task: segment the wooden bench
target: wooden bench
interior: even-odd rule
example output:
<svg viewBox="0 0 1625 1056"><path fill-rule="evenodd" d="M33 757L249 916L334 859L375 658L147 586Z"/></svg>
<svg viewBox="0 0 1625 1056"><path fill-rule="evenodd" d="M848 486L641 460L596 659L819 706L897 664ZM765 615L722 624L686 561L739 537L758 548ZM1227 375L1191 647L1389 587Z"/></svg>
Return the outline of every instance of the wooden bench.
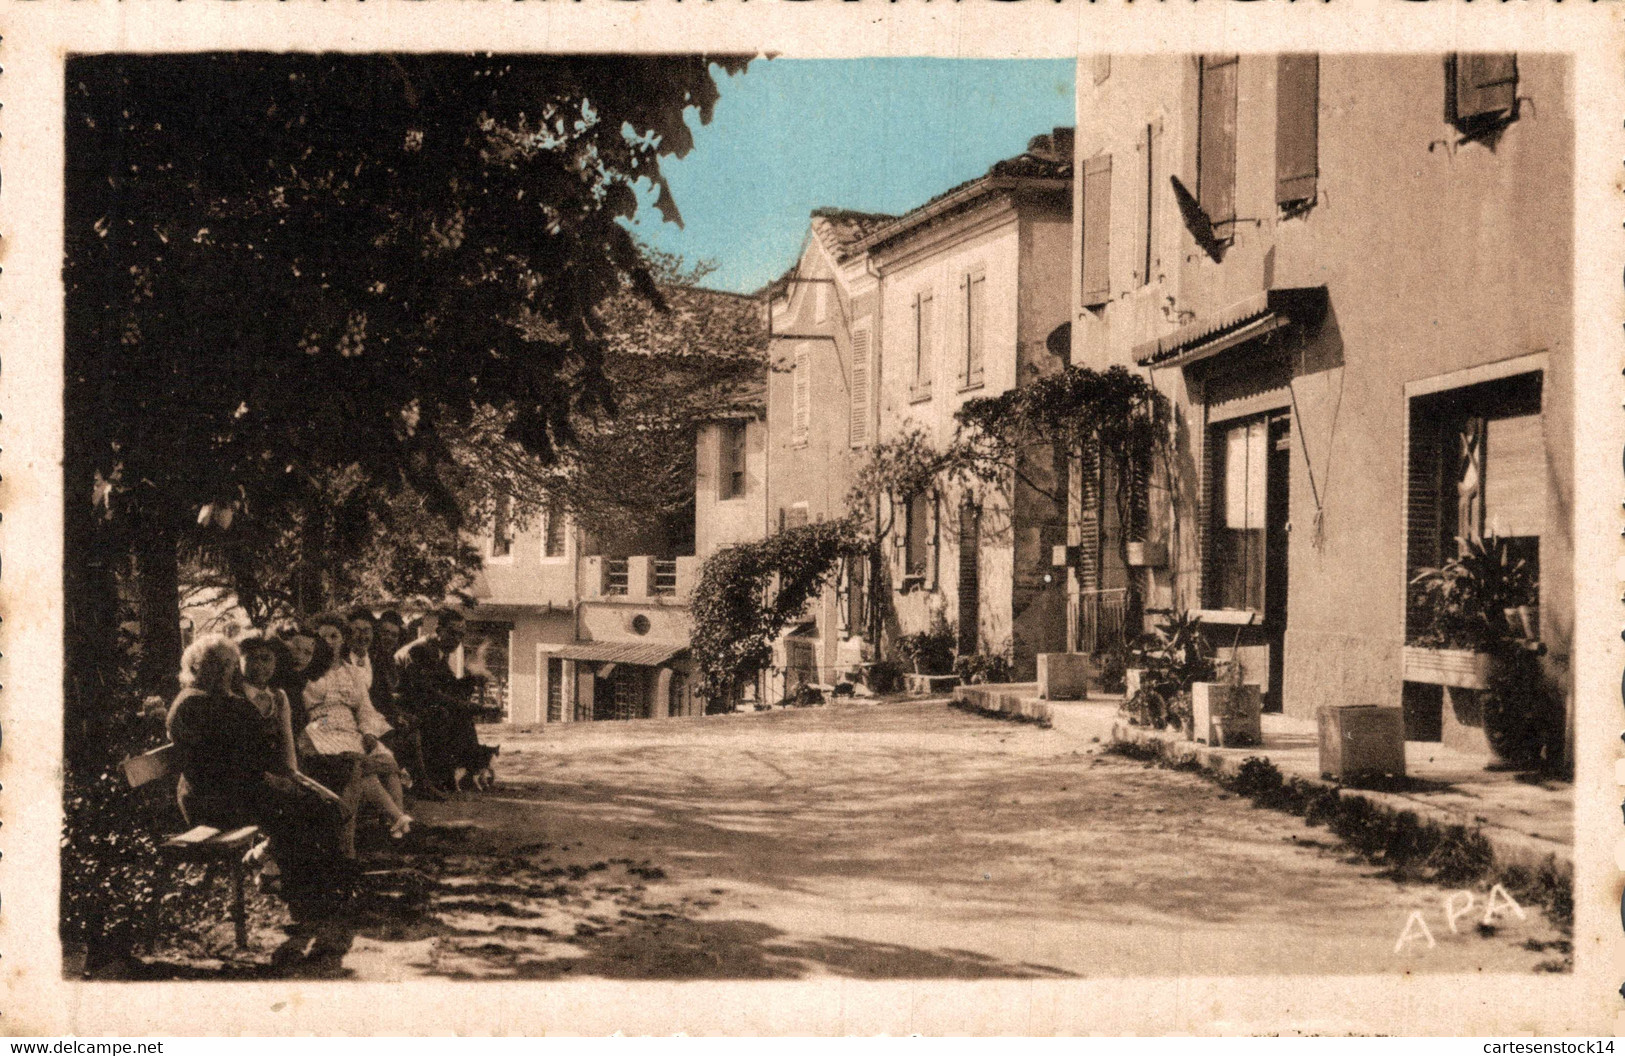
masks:
<svg viewBox="0 0 1625 1056"><path fill-rule="evenodd" d="M227 866L231 887L231 914L238 948L248 947L244 857L259 837L260 827L251 825L224 831L213 827L200 825L165 840L159 845L160 853L166 858L181 862L198 862L209 866L223 863ZM129 786L135 790L154 781L177 775L173 745L166 746L124 760L122 767Z"/></svg>

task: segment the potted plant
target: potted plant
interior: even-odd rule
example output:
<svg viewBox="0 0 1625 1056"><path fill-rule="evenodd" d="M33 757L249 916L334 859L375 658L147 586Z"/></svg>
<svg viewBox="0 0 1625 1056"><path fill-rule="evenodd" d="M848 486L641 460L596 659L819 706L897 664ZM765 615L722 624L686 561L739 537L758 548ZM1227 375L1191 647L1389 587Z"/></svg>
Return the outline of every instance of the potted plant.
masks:
<svg viewBox="0 0 1625 1056"><path fill-rule="evenodd" d="M1155 634L1138 639L1130 648L1129 684L1134 690L1124 703L1124 712L1131 723L1158 727L1179 726L1189 731L1190 697L1192 685L1213 678L1214 668L1212 652L1202 631L1199 618L1182 612L1169 616L1156 630Z"/></svg>
<svg viewBox="0 0 1625 1056"><path fill-rule="evenodd" d="M1479 540L1458 541L1460 555L1435 569L1426 569L1413 579L1410 600L1410 630L1405 650L1405 679L1477 693L1486 741L1505 766L1524 769L1538 764L1547 751L1555 704L1540 659L1545 647L1538 641L1538 579L1526 561L1514 557L1506 541L1492 536Z"/></svg>
<svg viewBox="0 0 1625 1056"><path fill-rule="evenodd" d="M1404 658L1406 680L1463 689L1486 690L1509 643L1533 637L1539 583L1525 561L1512 556L1506 541L1491 536L1480 540L1458 540L1459 555L1436 568L1425 569L1412 579L1409 598L1408 629Z"/></svg>
<svg viewBox="0 0 1625 1056"><path fill-rule="evenodd" d="M1194 682L1190 690L1194 739L1217 746L1230 747L1262 744L1261 721L1262 708L1261 685L1244 682L1244 671L1239 659L1239 628L1227 660L1215 664L1214 680Z"/></svg>

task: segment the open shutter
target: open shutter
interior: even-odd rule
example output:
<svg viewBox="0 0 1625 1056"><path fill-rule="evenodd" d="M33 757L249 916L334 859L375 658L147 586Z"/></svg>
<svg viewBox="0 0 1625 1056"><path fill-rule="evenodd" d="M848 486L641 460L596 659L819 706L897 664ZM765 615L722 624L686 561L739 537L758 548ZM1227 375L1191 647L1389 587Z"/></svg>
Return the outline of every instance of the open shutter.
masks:
<svg viewBox="0 0 1625 1056"><path fill-rule="evenodd" d="M1083 254L1082 268L1083 306L1091 308L1102 306L1109 300L1110 290L1109 274L1110 212L1112 157L1108 154L1091 159L1085 163L1084 179Z"/></svg>
<svg viewBox="0 0 1625 1056"><path fill-rule="evenodd" d="M934 373L934 297L932 292L926 291L919 294L917 316L917 384L918 394L922 396L930 395Z"/></svg>
<svg viewBox="0 0 1625 1056"><path fill-rule="evenodd" d="M1512 114L1516 105L1517 71L1515 54L1464 54L1453 55L1447 62L1446 119L1456 125Z"/></svg>
<svg viewBox="0 0 1625 1056"><path fill-rule="evenodd" d="M966 301L967 323L966 328L967 358L965 383L968 387L983 383L986 288L986 275L982 272L976 272L967 277Z"/></svg>
<svg viewBox="0 0 1625 1056"><path fill-rule="evenodd" d="M806 347L800 347L795 351L793 374L793 439L798 443L806 441L809 432L810 418L810 398L809 355Z"/></svg>
<svg viewBox="0 0 1625 1056"><path fill-rule="evenodd" d="M1099 458L1095 456L1085 458L1079 463L1080 483L1079 549L1076 570L1080 589L1085 591L1100 590L1101 505L1102 493Z"/></svg>
<svg viewBox="0 0 1625 1056"><path fill-rule="evenodd" d="M1278 58L1276 148L1276 201L1282 205L1310 200L1316 196L1318 167L1318 56L1311 54L1283 54Z"/></svg>
<svg viewBox="0 0 1625 1056"><path fill-rule="evenodd" d="M856 447L866 445L869 439L870 367L870 332L866 329L852 331L852 376L849 427L850 445Z"/></svg>
<svg viewBox="0 0 1625 1056"><path fill-rule="evenodd" d="M1235 214L1235 172L1238 56L1202 57L1201 64L1200 110L1198 124L1197 198L1209 221L1216 225L1234 220Z"/></svg>
<svg viewBox="0 0 1625 1056"><path fill-rule="evenodd" d="M941 539L939 511L940 497L933 491L928 495L927 510L927 534L928 544L925 588L929 590L936 590L939 584L941 549Z"/></svg>
<svg viewBox="0 0 1625 1056"><path fill-rule="evenodd" d="M1224 433L1221 428L1209 427L1205 432L1199 528L1198 595L1203 607L1217 607L1218 579L1214 563L1217 559L1217 520L1224 512L1219 505L1221 483L1225 469L1226 446Z"/></svg>

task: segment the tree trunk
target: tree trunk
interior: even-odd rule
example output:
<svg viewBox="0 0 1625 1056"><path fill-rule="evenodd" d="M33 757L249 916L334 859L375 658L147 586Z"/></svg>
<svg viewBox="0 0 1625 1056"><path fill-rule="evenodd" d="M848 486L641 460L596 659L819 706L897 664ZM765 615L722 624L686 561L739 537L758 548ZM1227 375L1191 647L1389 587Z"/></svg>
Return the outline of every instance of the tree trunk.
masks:
<svg viewBox="0 0 1625 1056"><path fill-rule="evenodd" d="M301 615L312 615L320 613L326 608L326 576L327 546L325 514L319 504L313 502L306 512L302 524L299 562L295 583L295 605Z"/></svg>
<svg viewBox="0 0 1625 1056"><path fill-rule="evenodd" d="M117 566L120 555L115 539L91 502L92 478L71 472L65 473L64 539L66 559L63 570L64 610L64 754L70 766L94 765L99 757L100 732L106 728L105 715L116 699L120 664Z"/></svg>
<svg viewBox="0 0 1625 1056"><path fill-rule="evenodd" d="M178 692L178 675L182 650L181 618L179 601L178 528L165 500L157 499L154 504L165 508L147 513L138 519L132 540L138 617L140 626L140 649L136 683L142 691L168 697Z"/></svg>

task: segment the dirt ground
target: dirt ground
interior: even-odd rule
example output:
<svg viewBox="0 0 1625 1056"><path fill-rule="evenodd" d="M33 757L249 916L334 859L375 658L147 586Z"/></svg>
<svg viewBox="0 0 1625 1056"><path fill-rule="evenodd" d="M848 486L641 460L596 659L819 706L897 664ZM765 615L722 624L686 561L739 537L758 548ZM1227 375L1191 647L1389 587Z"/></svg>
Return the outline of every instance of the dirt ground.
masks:
<svg viewBox="0 0 1625 1056"><path fill-rule="evenodd" d="M1561 968L1562 937L1535 907L1480 928L1484 891L1453 933L1443 911L1447 888L1389 881L1299 819L1252 807L1200 778L1110 756L1033 726L996 722L934 703L835 704L801 711L655 722L564 725L499 735L498 788L480 797L415 808L421 825L402 848L376 847L353 943L328 973L353 979L544 979L1047 978L1139 974L1526 972ZM256 911L255 953L228 957L229 925L209 935L208 950L160 954L156 973L259 975L282 936L264 899ZM1432 935L1394 948L1414 910Z"/></svg>

